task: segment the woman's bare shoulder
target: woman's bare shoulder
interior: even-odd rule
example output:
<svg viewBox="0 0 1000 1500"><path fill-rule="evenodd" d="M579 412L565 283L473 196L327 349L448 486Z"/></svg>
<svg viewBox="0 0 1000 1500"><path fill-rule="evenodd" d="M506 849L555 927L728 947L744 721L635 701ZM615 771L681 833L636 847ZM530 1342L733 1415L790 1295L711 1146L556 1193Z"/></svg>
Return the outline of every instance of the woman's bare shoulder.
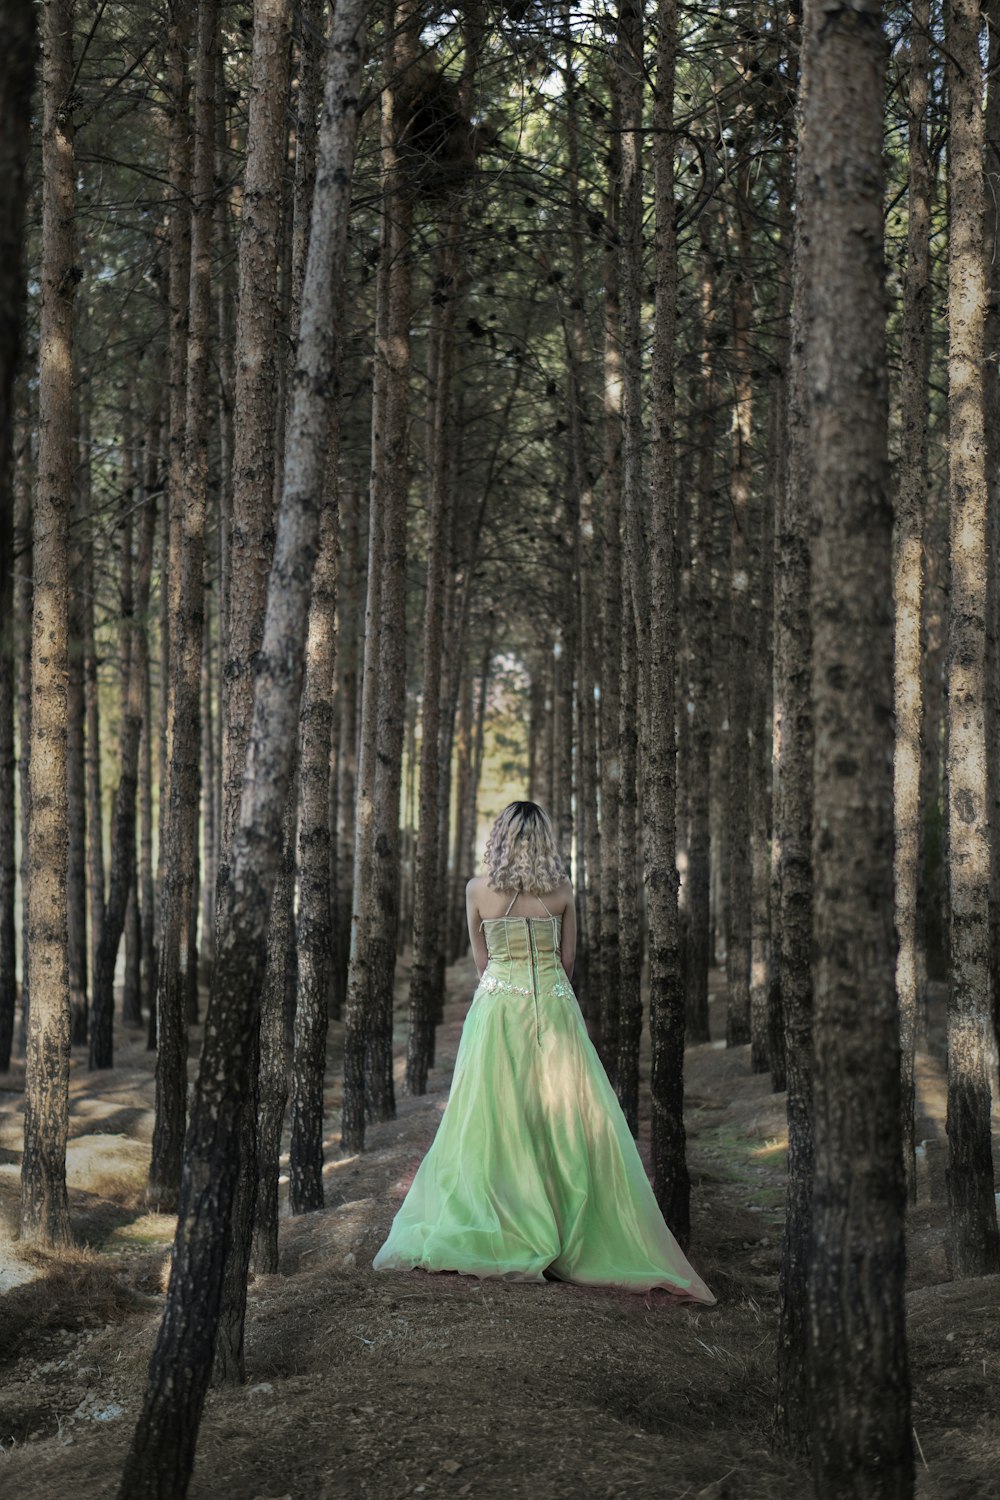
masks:
<svg viewBox="0 0 1000 1500"><path fill-rule="evenodd" d="M467 896L475 897L481 894L487 887L486 876L474 876L468 880L466 887Z"/></svg>

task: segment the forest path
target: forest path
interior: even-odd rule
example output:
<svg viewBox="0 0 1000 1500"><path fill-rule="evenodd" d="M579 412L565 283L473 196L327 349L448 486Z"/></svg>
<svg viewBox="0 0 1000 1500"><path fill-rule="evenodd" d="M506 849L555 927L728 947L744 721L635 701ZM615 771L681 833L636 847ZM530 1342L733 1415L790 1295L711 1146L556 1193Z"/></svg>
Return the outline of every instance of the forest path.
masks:
<svg viewBox="0 0 1000 1500"><path fill-rule="evenodd" d="M398 1497L639 1497L643 1500L797 1500L809 1491L807 1471L769 1450L785 1155L784 1097L771 1094L767 1077L748 1073L748 1051L712 1043L687 1053L687 1113L694 1194L691 1258L720 1298L714 1309L675 1305L667 1296L480 1281L451 1274L373 1274L369 1264L440 1118L475 973L465 960L448 972L448 1011L426 1097L400 1097L397 1120L371 1128L366 1153L342 1158L336 1148L341 1027L332 1026L326 1209L281 1223L281 1273L253 1281L248 1306L246 1387L209 1394L191 1494L197 1500L394 1500ZM143 1213L140 1195L151 1124L152 1058L140 1037L122 1036L116 1072L90 1076L83 1060L74 1070L71 1175L74 1224L91 1247L60 1259L34 1258L37 1279L0 1298L0 1488L22 1500L44 1500L71 1490L84 1499L113 1496L157 1325L172 1220ZM910 1332L915 1424L928 1467L917 1472L920 1500L975 1500L995 1495L1000 1450L997 1392L1000 1345L997 1280L949 1284L943 1253L944 1090L935 1014L918 1074L921 1197L911 1216ZM10 1074L0 1135L0 1210L10 1225L20 1128L18 1078ZM397 1078L402 1078L407 971L399 967ZM719 975L713 988L713 1034L725 1031Z"/></svg>

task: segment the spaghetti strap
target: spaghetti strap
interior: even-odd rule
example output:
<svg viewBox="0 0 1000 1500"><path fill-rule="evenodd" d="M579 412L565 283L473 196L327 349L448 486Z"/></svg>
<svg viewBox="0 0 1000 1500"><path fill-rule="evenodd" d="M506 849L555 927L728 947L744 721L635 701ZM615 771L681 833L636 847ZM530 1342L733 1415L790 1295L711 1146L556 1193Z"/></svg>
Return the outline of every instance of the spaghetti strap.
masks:
<svg viewBox="0 0 1000 1500"><path fill-rule="evenodd" d="M520 888L517 889L504 915L504 920L508 916L513 906L521 893Z"/></svg>
<svg viewBox="0 0 1000 1500"><path fill-rule="evenodd" d="M553 915L549 910L539 894L536 893L536 899L538 899L548 917L554 920Z"/></svg>

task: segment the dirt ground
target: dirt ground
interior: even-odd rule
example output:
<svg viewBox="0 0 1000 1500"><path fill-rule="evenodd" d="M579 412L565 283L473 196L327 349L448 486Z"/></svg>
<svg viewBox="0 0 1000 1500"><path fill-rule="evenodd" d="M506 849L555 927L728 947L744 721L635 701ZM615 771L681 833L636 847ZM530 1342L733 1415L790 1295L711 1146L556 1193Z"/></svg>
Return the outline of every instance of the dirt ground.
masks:
<svg viewBox="0 0 1000 1500"><path fill-rule="evenodd" d="M394 1500L404 1496L618 1500L797 1500L811 1491L807 1471L770 1447L785 1146L784 1101L749 1072L748 1051L716 1043L688 1050L687 1115L693 1187L692 1260L720 1299L712 1309L679 1305L663 1292L643 1295L476 1280L452 1274L373 1274L369 1265L440 1118L475 971L464 961L449 972L449 1008L427 1097L400 1097L398 1119L372 1129L364 1155L341 1157L337 1149L340 1027L331 1028L325 1210L281 1222L281 1273L255 1279L249 1291L246 1386L209 1394L190 1494L198 1500ZM144 1212L143 1188L153 1121L151 1059L140 1036L121 1033L114 1072L90 1076L83 1053L74 1057L69 1178L78 1249L62 1257L20 1257L15 1240L23 1078L16 1069L0 1081L0 1492L18 1500L112 1497L138 1405L163 1298L173 1220ZM1000 1278L949 1283L944 1255L944 1080L940 1060L940 1016L931 1015L930 1051L919 1058L920 1195L910 1224L909 1317L918 1495L924 1500L994 1500L1000 1493ZM406 972L400 971L398 1078L402 1076ZM713 997L713 1034L724 1034L721 993Z"/></svg>

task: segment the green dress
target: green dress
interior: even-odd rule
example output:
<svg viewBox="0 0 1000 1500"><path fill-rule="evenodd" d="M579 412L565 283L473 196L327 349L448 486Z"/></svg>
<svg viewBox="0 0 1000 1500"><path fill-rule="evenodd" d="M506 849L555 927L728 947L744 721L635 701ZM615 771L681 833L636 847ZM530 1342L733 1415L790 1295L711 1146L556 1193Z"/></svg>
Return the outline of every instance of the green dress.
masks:
<svg viewBox="0 0 1000 1500"><path fill-rule="evenodd" d="M465 1021L448 1101L436 1135L373 1263L375 1270L423 1269L537 1282L548 1276L575 1283L643 1291L659 1286L689 1301L712 1304L716 1299L685 1258L662 1216L621 1108L588 1034L578 1003L560 961L560 917L487 919L483 924L489 958Z"/></svg>

